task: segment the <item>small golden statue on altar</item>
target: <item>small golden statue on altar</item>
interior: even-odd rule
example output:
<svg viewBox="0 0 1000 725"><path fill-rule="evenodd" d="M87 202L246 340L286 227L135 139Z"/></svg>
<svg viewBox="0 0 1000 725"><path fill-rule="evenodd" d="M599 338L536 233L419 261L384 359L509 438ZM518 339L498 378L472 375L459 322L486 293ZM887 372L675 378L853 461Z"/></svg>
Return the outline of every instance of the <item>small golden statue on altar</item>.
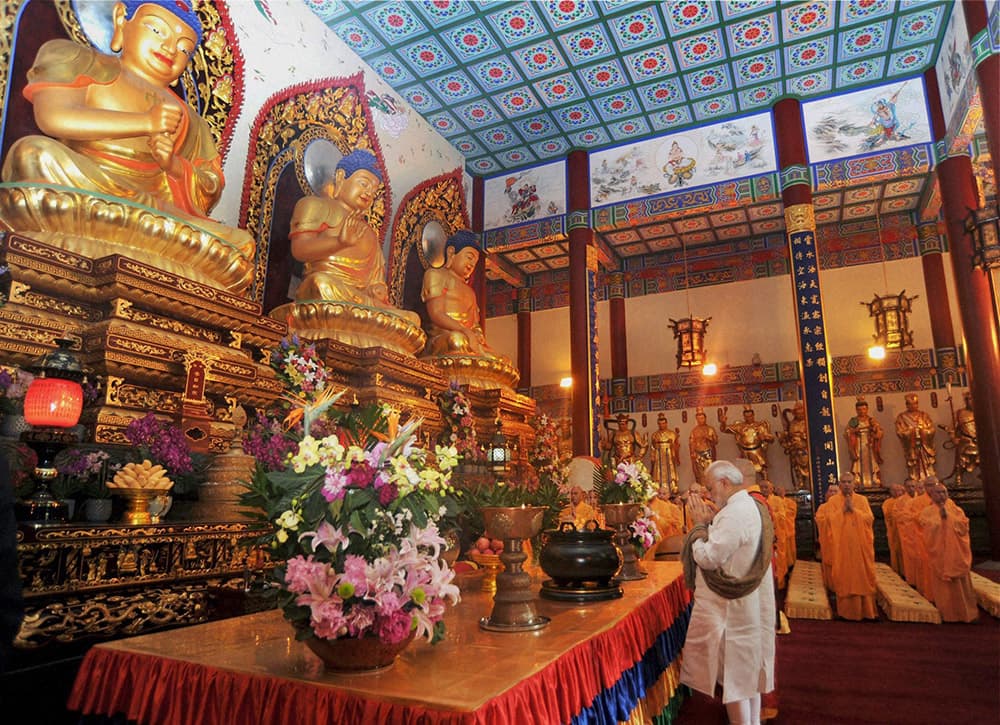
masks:
<svg viewBox="0 0 1000 725"><path fill-rule="evenodd" d="M793 407L782 410L782 416L784 423L784 430L778 433L778 440L789 460L794 482L798 490L810 490L810 464L808 442L807 422L805 416L805 404L801 401L797 401Z"/></svg>
<svg viewBox="0 0 1000 725"><path fill-rule="evenodd" d="M908 477L920 480L936 475L935 469L936 453L934 447L935 426L928 414L920 410L918 397L914 392L904 396L906 410L897 416L895 422L895 430L905 452Z"/></svg>
<svg viewBox="0 0 1000 725"><path fill-rule="evenodd" d="M750 461L760 478L766 479L768 466L767 451L769 444L775 441L775 437L771 432L769 424L765 421L756 421L754 412L751 406L745 405L743 409L743 422L728 424L726 417L727 409L723 408L723 416L720 422L722 432L734 435L740 452L740 456Z"/></svg>
<svg viewBox="0 0 1000 725"><path fill-rule="evenodd" d="M170 89L184 71L201 39L201 23L187 1L119 2L113 6L111 49L121 54L115 57L67 40L51 40L40 47L23 93L33 105L35 122L45 135L27 135L11 146L3 165L0 189L0 226L93 259L116 253L234 293L244 291L252 280L255 242L247 232L209 219L207 214L218 201L224 186L221 159L207 123Z"/></svg>
<svg viewBox="0 0 1000 725"><path fill-rule="evenodd" d="M480 243L477 235L467 230L459 230L445 241L445 261L441 268L431 267L425 271L420 299L425 303L428 321L427 342L423 355L433 361L451 381L483 388L514 388L519 378L518 372L509 359L494 350L488 345L480 321L480 309L475 292L468 282L481 258Z"/></svg>
<svg viewBox="0 0 1000 725"><path fill-rule="evenodd" d="M882 427L869 413L869 406L863 397L859 397L855 403L856 415L850 419L845 430L852 462L851 471L855 477L855 481L864 489L881 486L881 477L880 466L882 462L881 445L884 433Z"/></svg>
<svg viewBox="0 0 1000 725"><path fill-rule="evenodd" d="M324 196L306 196L297 202L293 211L290 233L292 257L304 264L304 278L295 293L295 304L279 306L270 315L276 319L289 320L290 328L306 339L332 339L359 347L381 347L412 355L419 351L425 340L418 314L393 307L389 301L385 275L385 260L377 233L366 219L383 179L375 155L366 149L356 149L338 161L331 183L324 188Z"/></svg>
<svg viewBox="0 0 1000 725"><path fill-rule="evenodd" d="M657 418L658 429L650 435L650 472L651 476L661 490L665 488L672 494L679 493L678 467L680 463L680 431L676 428L671 431L665 414L661 412Z"/></svg>
<svg viewBox="0 0 1000 725"><path fill-rule="evenodd" d="M696 482L703 485L704 470L717 459L718 432L711 425L707 424L707 416L703 408L698 406L695 414L696 424L692 429L689 436L689 453Z"/></svg>
<svg viewBox="0 0 1000 725"><path fill-rule="evenodd" d="M623 413L619 413L614 421L604 420L604 426L607 433L601 437L600 446L611 467L615 468L618 464L641 460L647 451L648 445L648 436L644 434L637 434L635 430L636 422ZM612 430L612 425L617 425L616 429Z"/></svg>

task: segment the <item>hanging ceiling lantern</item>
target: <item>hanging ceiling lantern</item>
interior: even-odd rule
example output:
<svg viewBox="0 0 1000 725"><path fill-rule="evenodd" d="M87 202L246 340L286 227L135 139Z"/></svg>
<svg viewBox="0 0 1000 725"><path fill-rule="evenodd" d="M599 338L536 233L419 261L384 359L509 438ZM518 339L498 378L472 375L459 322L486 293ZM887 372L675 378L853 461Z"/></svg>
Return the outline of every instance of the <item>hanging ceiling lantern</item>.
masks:
<svg viewBox="0 0 1000 725"><path fill-rule="evenodd" d="M690 317L678 320L670 319L670 325L673 331L674 337L677 342L677 369L684 368L699 367L703 365L707 357L707 352L704 347L705 336L708 324L711 318L700 318Z"/></svg>
<svg viewBox="0 0 1000 725"><path fill-rule="evenodd" d="M1000 209L995 205L988 204L976 210L971 210L965 222L966 230L972 237L973 243L973 266L980 268L984 271L1000 267Z"/></svg>
<svg viewBox="0 0 1000 725"><path fill-rule="evenodd" d="M885 349L901 349L913 346L913 334L908 325L908 315L911 310L911 302L918 296L906 297L905 290L896 295L874 296L871 302L861 302L868 307L870 316L875 320L874 348L881 347Z"/></svg>

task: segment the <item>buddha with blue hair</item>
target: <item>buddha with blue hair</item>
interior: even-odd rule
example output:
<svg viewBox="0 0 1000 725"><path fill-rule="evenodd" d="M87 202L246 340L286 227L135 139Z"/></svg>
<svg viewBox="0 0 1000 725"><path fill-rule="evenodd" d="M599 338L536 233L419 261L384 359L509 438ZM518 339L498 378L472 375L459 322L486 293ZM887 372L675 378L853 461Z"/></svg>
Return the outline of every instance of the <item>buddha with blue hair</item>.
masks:
<svg viewBox="0 0 1000 725"><path fill-rule="evenodd" d="M331 339L361 348L380 347L411 355L423 348L425 338L418 313L397 309L389 302L385 260L378 235L369 222L367 216L382 183L382 176L375 155L366 149L356 149L341 159L328 183L324 184L321 195L306 196L295 203L290 226L290 250L293 257L303 263L303 278L295 292L295 303L272 309L271 316L288 322L291 329L306 339Z"/></svg>
<svg viewBox="0 0 1000 725"><path fill-rule="evenodd" d="M445 246L445 262L441 268L428 268L424 274L421 297L426 306L428 322L427 331L428 336L423 355L434 358L452 380L481 387L515 387L519 376L510 360L489 346L480 322L480 309L476 295L469 281L481 257L479 237L471 231L459 230L447 239Z"/></svg>
<svg viewBox="0 0 1000 725"><path fill-rule="evenodd" d="M44 135L24 136L12 146L4 162L2 176L5 186L36 187L50 185L76 193L83 211L95 195L123 200L135 210L136 220L151 209L176 217L186 229L194 228L197 242L186 241L189 266L203 266L204 261L233 268L218 278L232 281L230 288L246 287L251 278L255 242L247 232L209 219L207 214L218 201L225 185L221 159L208 124L170 89L184 72L201 39L201 23L189 3L183 0L115 2L112 11L111 55L69 40L52 40L40 46L23 93L32 104L35 123ZM151 245L163 243L158 252L181 264L180 251L170 248L169 240L149 240L148 228L135 237ZM66 238L66 225L54 220L52 229L43 226L36 231L59 231ZM72 251L113 252L95 241L92 250L83 245ZM123 243L128 233L101 241ZM124 219L118 226L129 227L133 219ZM4 199L13 214L18 206ZM16 226L16 218L11 224L15 231L30 231Z"/></svg>
<svg viewBox="0 0 1000 725"><path fill-rule="evenodd" d="M383 180L373 152L358 148L340 160L336 167L332 183L324 188L325 196L307 196L297 201L292 216L290 233L292 257L304 264L304 277L295 294L296 302L335 301L377 307L390 307L385 272L385 261L378 236L367 220L367 216Z"/></svg>

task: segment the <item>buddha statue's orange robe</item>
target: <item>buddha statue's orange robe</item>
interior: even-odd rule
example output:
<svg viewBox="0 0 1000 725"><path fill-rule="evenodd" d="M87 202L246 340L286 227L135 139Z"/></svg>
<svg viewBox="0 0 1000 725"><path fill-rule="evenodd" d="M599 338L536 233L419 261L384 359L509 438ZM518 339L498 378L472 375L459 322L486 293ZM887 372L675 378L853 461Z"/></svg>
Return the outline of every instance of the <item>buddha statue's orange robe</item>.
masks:
<svg viewBox="0 0 1000 725"><path fill-rule="evenodd" d="M970 571L972 559L969 535L969 521L962 509L950 500L946 500L944 506L946 517L942 519L940 507L933 504L924 508L920 513L917 522L928 558L928 580L935 605L940 612L943 622L971 622L978 619L977 598L971 582Z"/></svg>
<svg viewBox="0 0 1000 725"><path fill-rule="evenodd" d="M832 554L830 575L831 587L837 598L836 607L838 616L852 620L878 617L875 602L876 581L875 574L873 522L874 517L867 499L862 495L855 493L849 496L853 511L845 511L845 495L831 499L832 506L823 505L816 515L818 524L828 527L829 550L824 550L824 564L828 554Z"/></svg>

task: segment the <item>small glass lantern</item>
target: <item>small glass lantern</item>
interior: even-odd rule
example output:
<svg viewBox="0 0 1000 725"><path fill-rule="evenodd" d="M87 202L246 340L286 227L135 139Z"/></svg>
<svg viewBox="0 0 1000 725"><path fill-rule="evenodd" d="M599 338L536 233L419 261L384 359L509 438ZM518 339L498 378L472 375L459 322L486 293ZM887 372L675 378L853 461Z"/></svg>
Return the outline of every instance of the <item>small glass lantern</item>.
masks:
<svg viewBox="0 0 1000 725"><path fill-rule="evenodd" d="M502 431L503 424L499 414L495 421L496 429L490 440L487 450L487 464L500 481L505 474L510 460L510 451L508 447L506 438Z"/></svg>
<svg viewBox="0 0 1000 725"><path fill-rule="evenodd" d="M684 368L699 367L703 365L707 357L707 352L704 347L704 342L708 324L711 318L698 318L690 317L679 320L670 319L670 325L677 343L677 369Z"/></svg>

